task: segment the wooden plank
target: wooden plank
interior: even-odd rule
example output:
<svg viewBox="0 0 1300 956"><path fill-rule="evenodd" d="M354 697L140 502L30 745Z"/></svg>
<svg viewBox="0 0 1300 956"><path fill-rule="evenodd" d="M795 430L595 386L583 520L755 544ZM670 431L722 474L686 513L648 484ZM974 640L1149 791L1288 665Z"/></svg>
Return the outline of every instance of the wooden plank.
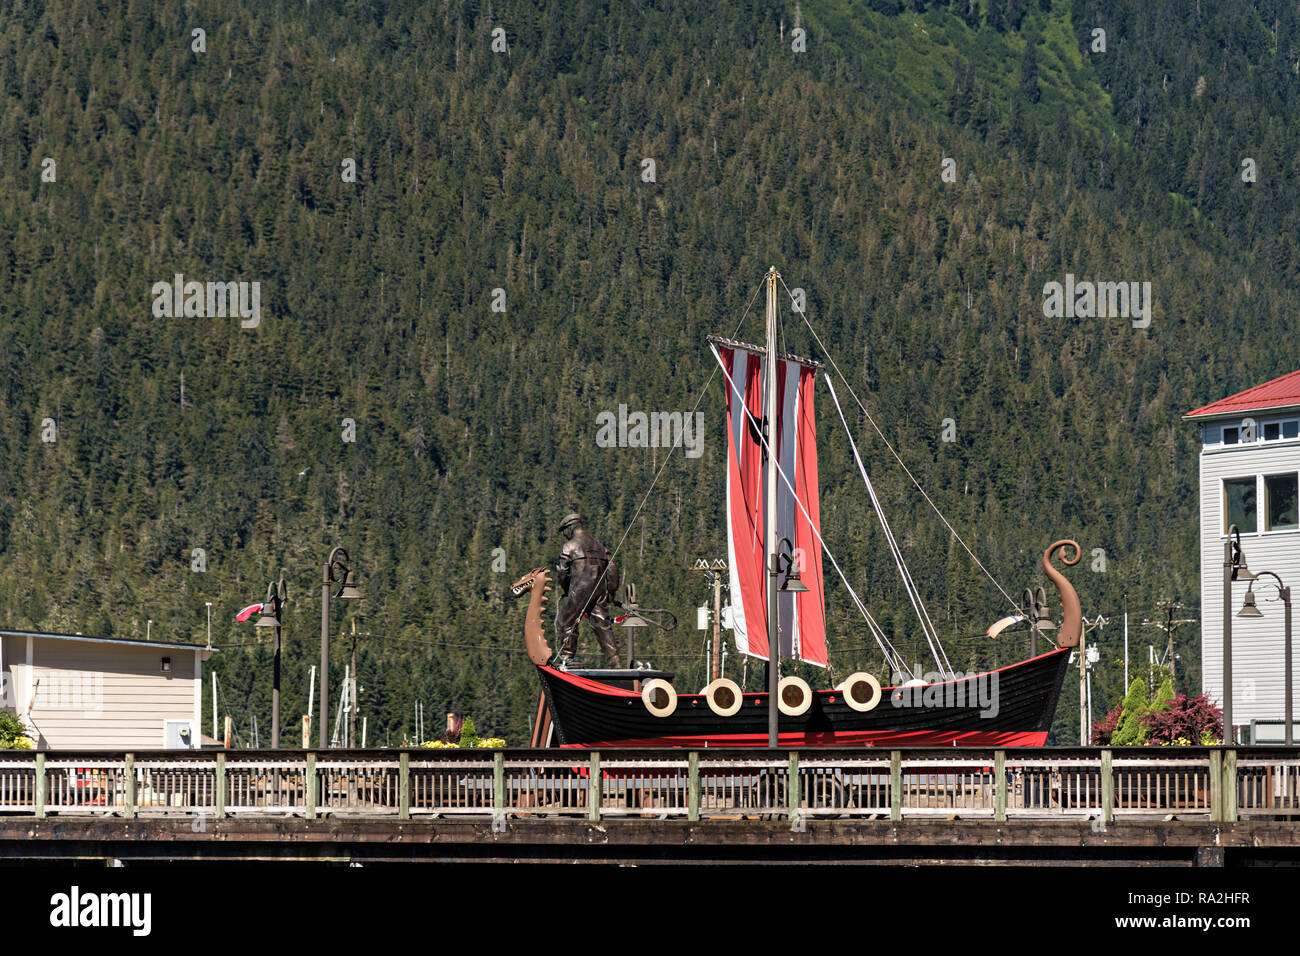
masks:
<svg viewBox="0 0 1300 956"><path fill-rule="evenodd" d="M136 778L133 753L126 753L123 770L125 778L125 799L124 814L127 819L135 817L137 800L136 787Z"/></svg>
<svg viewBox="0 0 1300 956"><path fill-rule="evenodd" d="M319 800L318 786L319 782L316 771L316 756L315 752L309 752L306 757L306 815L307 819L315 819Z"/></svg>
<svg viewBox="0 0 1300 956"><path fill-rule="evenodd" d="M409 753L404 751L400 754L399 769L399 818L407 821L410 817L411 792L410 781L410 770Z"/></svg>
<svg viewBox="0 0 1300 956"><path fill-rule="evenodd" d="M1237 796L1238 786L1236 763L1237 752L1234 748L1224 752L1223 761L1223 822L1236 822L1238 818Z"/></svg>
<svg viewBox="0 0 1300 956"><path fill-rule="evenodd" d="M901 762L901 751L893 750L890 754L890 817L892 821L902 821L902 785Z"/></svg>
<svg viewBox="0 0 1300 956"><path fill-rule="evenodd" d="M600 822L601 800L600 751L592 751L590 755L588 789L589 819L593 822Z"/></svg>
<svg viewBox="0 0 1300 956"><path fill-rule="evenodd" d="M1218 750L1212 750L1209 754L1209 763L1210 769L1209 776L1211 791L1211 821L1224 821L1223 797L1224 787L1222 752Z"/></svg>
<svg viewBox="0 0 1300 956"><path fill-rule="evenodd" d="M789 764L787 785L788 803L788 819L793 823L798 820L801 800L801 783L799 775L799 760L797 751L791 751L789 755Z"/></svg>
<svg viewBox="0 0 1300 956"><path fill-rule="evenodd" d="M224 818L226 811L227 790L226 765L226 756L225 752L219 752L216 759L215 780L215 813L218 818Z"/></svg>
<svg viewBox="0 0 1300 956"><path fill-rule="evenodd" d="M35 782L35 814L38 819L46 816L45 807L47 796L47 782L45 768L45 754L38 751L36 755Z"/></svg>
<svg viewBox="0 0 1300 956"><path fill-rule="evenodd" d="M697 822L700 818L700 791L699 754L695 751L691 751L688 757L688 820Z"/></svg>
<svg viewBox="0 0 1300 956"><path fill-rule="evenodd" d="M503 753L499 750L494 753L493 764L493 809L496 814L503 814L505 806L504 765Z"/></svg>
<svg viewBox="0 0 1300 956"><path fill-rule="evenodd" d="M1112 761L1113 756L1111 749L1103 749L1101 753L1102 820L1102 822L1108 824L1113 823L1115 798L1114 789L1114 781Z"/></svg>
<svg viewBox="0 0 1300 956"><path fill-rule="evenodd" d="M996 750L994 757L994 819L999 822L1004 822L1007 818L1007 791L1006 768L1006 750Z"/></svg>

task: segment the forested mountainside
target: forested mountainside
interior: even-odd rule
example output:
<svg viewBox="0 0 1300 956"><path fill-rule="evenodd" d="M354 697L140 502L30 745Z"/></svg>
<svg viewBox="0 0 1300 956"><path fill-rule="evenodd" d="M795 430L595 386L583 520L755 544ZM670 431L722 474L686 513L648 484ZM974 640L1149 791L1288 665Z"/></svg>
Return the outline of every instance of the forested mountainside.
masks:
<svg viewBox="0 0 1300 956"><path fill-rule="evenodd" d="M1198 606L1196 430L1178 418L1192 408L1296 368L1297 164L1300 16L1293 2L1103 0L909 0L682 3L370 2L14 3L0 18L0 626L140 637L203 642L210 601L221 702L246 744L254 715L265 739L270 720L270 639L232 616L286 570L284 714L302 714L318 649L320 567L333 544L347 546L366 596L336 612L331 697L337 702L353 619L361 637L361 705L371 744L413 737L417 700L435 726L451 708L472 714L478 729L523 744L537 688L522 650L522 611L507 588L524 570L555 560L559 516L580 508L650 606L670 608L683 623L675 632L639 631L635 657L678 671L683 688L703 684L704 633L692 627L707 587L690 562L724 555L722 391L704 336L760 337L761 308L745 309L769 264L806 293L809 318L907 465L1009 594L1042 580L1036 559L1053 538L1077 537L1085 559L1072 573L1088 616L1108 616L1094 688L1105 705L1122 690L1118 616L1124 597L1139 621L1164 596ZM855 434L956 668L1011 662L1024 652L1023 635L990 642L982 632L1008 609L858 414ZM824 533L879 621L919 661L925 649L828 400L818 405ZM692 410L704 417L702 455L596 444L601 412ZM1044 317L1044 284L1078 279L1150 283L1151 319ZM155 284L182 281L259 283L256 315L171 314ZM881 657L841 587L828 586L834 673L882 669ZM1180 630L1181 675L1199 690L1199 631ZM1074 741L1078 700L1067 682L1054 741ZM822 357L805 328L786 321L788 349Z"/></svg>

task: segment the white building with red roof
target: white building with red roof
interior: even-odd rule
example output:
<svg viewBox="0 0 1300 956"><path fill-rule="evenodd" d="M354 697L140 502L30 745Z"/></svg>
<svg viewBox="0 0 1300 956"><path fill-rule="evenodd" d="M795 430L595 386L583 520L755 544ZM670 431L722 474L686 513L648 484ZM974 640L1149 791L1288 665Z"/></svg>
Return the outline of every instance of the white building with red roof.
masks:
<svg viewBox="0 0 1300 956"><path fill-rule="evenodd" d="M1299 370L1196 409L1183 418L1200 426L1202 448L1200 457L1201 597L1203 688L1214 701L1223 702L1224 547L1231 524L1239 529L1242 551L1251 572L1272 571L1293 591L1293 605L1300 600L1300 374ZM1261 618L1238 617L1250 583L1243 579L1232 584L1232 720L1243 740L1281 740L1284 705L1284 614L1275 580L1267 577L1255 583L1254 594ZM1293 656L1293 689L1299 686ZM1253 721L1273 722L1252 728ZM1300 717L1300 706L1293 705L1296 717Z"/></svg>

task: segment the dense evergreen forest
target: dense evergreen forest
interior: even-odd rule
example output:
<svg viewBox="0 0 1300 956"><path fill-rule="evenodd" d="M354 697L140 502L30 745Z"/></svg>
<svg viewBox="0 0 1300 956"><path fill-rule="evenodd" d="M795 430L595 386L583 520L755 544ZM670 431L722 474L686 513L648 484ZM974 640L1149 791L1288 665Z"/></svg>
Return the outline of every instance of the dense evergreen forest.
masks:
<svg viewBox="0 0 1300 956"><path fill-rule="evenodd" d="M1036 558L1053 538L1077 537L1085 559L1072 573L1088 616L1105 615L1096 717L1122 695L1121 612L1127 597L1136 662L1160 633L1138 625L1167 596L1198 617L1197 434L1182 413L1297 367L1292 326L1298 277L1300 10L1284 0L826 0L677 3L381 2L12 2L0 19L0 624L144 638L204 642L210 601L221 701L245 744L254 716L267 743L271 673L268 631L233 621L285 569L284 743L306 705L309 667L318 660L321 564L334 544L348 547L366 599L335 604L331 696L337 702L354 621L370 744L413 739L416 702L424 704L426 739L448 709L471 714L479 731L524 743L537 685L522 649L523 609L507 588L524 570L555 561L559 516L581 509L649 606L670 608L681 627L638 632L635 658L676 670L691 691L703 683L704 637L693 612L710 594L692 561L725 555L723 393L704 336L761 337L761 306L745 311L768 264L807 294L808 316L893 446L961 535L1012 597L1042 580ZM1008 663L1025 653L1023 631L991 642L982 633L1009 609L859 415L852 427L955 667ZM818 405L824 533L873 613L909 657L928 658L829 400ZM704 412L703 454L597 446L597 416L619 408ZM1152 283L1149 327L1121 318L1045 318L1043 287L1066 277ZM259 282L259 317L158 314L155 283ZM834 674L883 668L878 650L841 587L827 586ZM1199 629L1179 630L1180 681L1199 691ZM1053 742L1076 741L1079 696L1067 681ZM800 322L783 326L789 350L823 357Z"/></svg>

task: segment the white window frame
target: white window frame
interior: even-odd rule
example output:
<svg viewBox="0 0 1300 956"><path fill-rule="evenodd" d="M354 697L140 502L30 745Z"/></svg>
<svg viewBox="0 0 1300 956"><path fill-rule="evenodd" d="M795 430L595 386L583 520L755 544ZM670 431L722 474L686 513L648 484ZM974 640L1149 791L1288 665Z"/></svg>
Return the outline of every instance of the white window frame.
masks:
<svg viewBox="0 0 1300 956"><path fill-rule="evenodd" d="M1300 487L1300 470L1283 469L1266 473L1258 472L1254 474L1255 488L1256 529L1252 531L1240 530L1241 536L1270 536L1300 533L1300 528L1273 529L1268 527L1268 503L1266 478L1295 474ZM1226 485L1230 482L1240 482L1252 477L1250 474L1219 479L1220 529L1220 539L1226 539L1228 532L1228 504L1226 494Z"/></svg>
<svg viewBox="0 0 1300 956"><path fill-rule="evenodd" d="M1219 497L1220 509L1220 538L1226 538L1228 534L1229 523L1228 516L1228 504L1226 494L1226 485L1230 482L1241 482L1253 476L1255 482L1256 499L1255 503L1256 515L1256 529L1252 531L1240 530L1241 536L1256 535L1262 534L1261 528L1263 523L1261 513L1261 494L1262 476L1257 473L1253 475L1242 475L1234 477L1219 479L1220 491Z"/></svg>
<svg viewBox="0 0 1300 956"><path fill-rule="evenodd" d="M1300 472L1293 470L1284 470L1265 474L1261 473L1258 477L1257 494L1257 506L1259 513L1257 523L1260 527L1259 534L1264 535L1296 534L1300 531L1300 527L1277 529L1264 526L1268 524L1269 503L1266 478L1273 477L1282 477L1290 474L1296 476L1298 488L1300 491Z"/></svg>

